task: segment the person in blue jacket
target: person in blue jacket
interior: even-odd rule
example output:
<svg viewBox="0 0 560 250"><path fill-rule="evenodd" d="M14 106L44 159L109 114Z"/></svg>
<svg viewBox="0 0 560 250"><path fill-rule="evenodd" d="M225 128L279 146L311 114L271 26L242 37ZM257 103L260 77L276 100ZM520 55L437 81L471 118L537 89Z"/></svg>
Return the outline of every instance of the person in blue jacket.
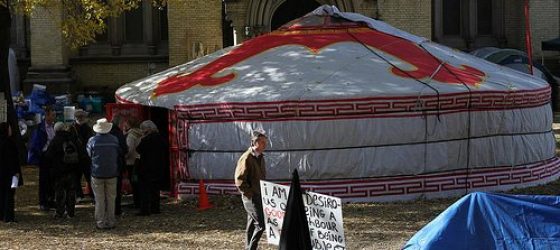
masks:
<svg viewBox="0 0 560 250"><path fill-rule="evenodd" d="M56 119L56 112L50 107L46 107L44 119L38 126L34 132L31 139L28 151L28 163L39 167L39 203L41 211L49 211L50 207L54 207L54 190L50 170L50 165L47 158L45 157L45 153L51 140L54 138L55 134L54 127L54 123Z"/></svg>
<svg viewBox="0 0 560 250"><path fill-rule="evenodd" d="M118 139L110 133L113 124L107 121L107 119L98 119L92 130L97 134L90 138L86 147L87 152L91 159L91 178L92 188L95 195L95 211L94 215L97 229L110 229L114 228L116 223L115 216L115 204L117 188L117 178L119 175L119 159L123 153L120 148Z"/></svg>

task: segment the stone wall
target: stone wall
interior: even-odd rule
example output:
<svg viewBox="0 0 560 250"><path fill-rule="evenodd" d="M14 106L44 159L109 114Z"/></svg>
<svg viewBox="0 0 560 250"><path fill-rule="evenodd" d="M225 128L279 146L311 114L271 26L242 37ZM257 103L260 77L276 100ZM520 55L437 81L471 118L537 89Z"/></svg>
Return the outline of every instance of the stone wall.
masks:
<svg viewBox="0 0 560 250"><path fill-rule="evenodd" d="M532 44L533 52L535 56L539 56L543 55L541 48L541 42L547 40L558 37L560 28L560 4L558 0L539 0L537 1L530 1L530 12ZM515 48L526 51L525 38L524 0L506 0L508 1L505 5L505 33L507 41L507 47Z"/></svg>
<svg viewBox="0 0 560 250"><path fill-rule="evenodd" d="M161 71L169 66L165 63L158 63L151 66L147 63L125 63L121 64L76 64L72 65L73 73L76 79L77 87L73 90L77 93L91 90L115 93L113 92L119 87L124 84L131 82ZM106 95L111 93L105 93Z"/></svg>
<svg viewBox="0 0 560 250"><path fill-rule="evenodd" d="M67 63L67 51L61 30L62 8L59 4L54 4L47 9L40 7L36 8L36 9L30 18L30 34L31 62L32 66L40 66L63 65Z"/></svg>
<svg viewBox="0 0 560 250"><path fill-rule="evenodd" d="M431 39L432 35L432 0L376 0L379 7L379 18L395 27L406 31L413 34Z"/></svg>
<svg viewBox="0 0 560 250"><path fill-rule="evenodd" d="M202 55L208 54L222 48L222 0L184 0L182 1L169 1L168 10L169 40L169 62L170 66L181 64L189 61Z"/></svg>

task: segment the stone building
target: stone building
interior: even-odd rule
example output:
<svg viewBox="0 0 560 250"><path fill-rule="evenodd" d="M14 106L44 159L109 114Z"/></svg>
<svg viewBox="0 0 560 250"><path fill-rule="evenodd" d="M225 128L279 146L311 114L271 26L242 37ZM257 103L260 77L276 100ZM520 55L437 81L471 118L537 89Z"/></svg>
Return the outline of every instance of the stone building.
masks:
<svg viewBox="0 0 560 250"><path fill-rule="evenodd" d="M60 22L63 15L61 7L53 6L48 9L39 9L31 18L15 17L12 26L12 45L18 56L23 78L22 88L27 91L33 83L46 84L57 92L99 90L109 93L122 84L188 61L219 49L239 43L251 37L276 29L284 23L301 16L323 4L335 5L342 11L355 12L384 21L396 27L458 49L467 51L486 46L507 47L525 50L525 21L523 13L524 0L296 0L169 0L168 6L159 9L152 7L149 0L144 0L141 7L122 16L108 20L108 31L97 38L97 42L81 48L77 51L70 51L65 44L60 28ZM555 70L558 63L558 53L540 51L541 41L558 37L560 29L560 0L530 0L530 14L532 37L532 46L535 58L541 58Z"/></svg>

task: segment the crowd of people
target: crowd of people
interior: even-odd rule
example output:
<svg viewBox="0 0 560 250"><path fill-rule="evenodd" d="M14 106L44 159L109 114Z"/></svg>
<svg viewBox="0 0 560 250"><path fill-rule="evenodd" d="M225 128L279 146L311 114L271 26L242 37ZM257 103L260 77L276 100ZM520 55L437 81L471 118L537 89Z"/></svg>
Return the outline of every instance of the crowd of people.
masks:
<svg viewBox="0 0 560 250"><path fill-rule="evenodd" d="M82 110L76 110L73 123L56 122L55 111L47 106L43 120L37 127L28 144L28 164L37 166L39 170L39 191L38 198L40 210L46 212L54 210L54 218L59 219L75 217L75 207L77 202L83 202L88 192L95 207L94 218L97 229L110 229L115 227L117 217L123 213L121 203L124 186L130 186L133 197L133 207L138 210L137 215L144 216L160 213L160 200L159 193L162 179L167 146L165 139L161 136L155 123L149 120L140 123L129 117L117 117L109 121L105 118L97 120L92 127L88 122L88 113ZM21 165L17 158L18 153L11 136L11 131L8 123L0 123L0 163L0 207L0 219L6 222L14 222L14 198L17 187L23 184ZM86 193L82 188L83 178L86 182ZM123 179L128 181L123 186Z"/></svg>
<svg viewBox="0 0 560 250"><path fill-rule="evenodd" d="M76 111L75 120L71 125L55 121L54 110L46 109L44 119L35 132L31 140L28 155L29 163L39 166L39 208L44 211L55 210L54 218L74 217L76 200L81 201L84 197L82 190L82 177L86 178L95 207L94 217L96 229L113 229L116 224L116 217L122 214L121 202L122 196L123 177L127 175L132 188L134 207L139 209L137 215L144 216L160 213L159 191L163 177L162 165L166 156L167 145L154 122L147 120L139 124L135 120L114 118L111 122L104 118L97 120L93 127L89 127L87 113L81 110ZM267 136L262 131L253 131L249 148L238 160L234 175L235 184L241 194L243 205L247 213L246 238L245 249L257 249L259 240L264 231L264 222L259 185L254 184L266 178L264 152L267 146ZM21 171L16 149L14 142L10 139L11 131L8 123L0 123L0 170L0 218L6 222L14 222L14 196L16 188L23 183Z"/></svg>

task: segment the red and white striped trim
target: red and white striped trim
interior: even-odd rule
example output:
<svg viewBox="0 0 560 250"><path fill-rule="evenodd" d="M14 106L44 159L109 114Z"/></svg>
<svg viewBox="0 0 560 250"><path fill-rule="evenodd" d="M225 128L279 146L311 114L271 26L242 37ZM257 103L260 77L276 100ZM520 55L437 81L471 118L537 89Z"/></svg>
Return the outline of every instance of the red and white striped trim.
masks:
<svg viewBox="0 0 560 250"><path fill-rule="evenodd" d="M376 97L356 99L324 100L310 101L311 100L293 101L234 103L219 103L184 105L176 105L175 108L178 113L179 119L196 120L296 120L344 119L382 117L403 117L423 115L432 115L472 111L500 110L518 108L528 108L541 106L549 103L551 91L550 86L541 89L505 92L489 91L468 92L436 95L383 97ZM471 103L469 108L469 98Z"/></svg>
<svg viewBox="0 0 560 250"><path fill-rule="evenodd" d="M458 170L413 176L376 177L357 179L302 181L302 187L310 191L338 197L346 201L359 201L363 202L408 200L422 196L429 197L445 197L475 191L496 191L542 184L557 179L560 175L560 158L556 157L534 164L512 167L502 167L482 168L466 170ZM207 193L217 195L234 195L239 194L232 180L206 180ZM179 196L198 195L198 183L183 182L178 185ZM280 181L281 184L286 184L286 181Z"/></svg>
<svg viewBox="0 0 560 250"><path fill-rule="evenodd" d="M175 105L175 109L191 120L242 119L278 119L291 117L306 118L321 118L337 116L349 117L377 114L414 113L437 110L441 112L450 111L455 112L469 109L468 103L470 95L471 105L469 110L498 110L510 108L526 108L540 106L546 104L550 101L551 88L548 86L540 89L511 91L478 91L455 93L436 95L408 96L378 97L347 99L321 100L294 100L267 102L234 102L185 105L179 104ZM116 94L114 95L118 103L135 103Z"/></svg>

